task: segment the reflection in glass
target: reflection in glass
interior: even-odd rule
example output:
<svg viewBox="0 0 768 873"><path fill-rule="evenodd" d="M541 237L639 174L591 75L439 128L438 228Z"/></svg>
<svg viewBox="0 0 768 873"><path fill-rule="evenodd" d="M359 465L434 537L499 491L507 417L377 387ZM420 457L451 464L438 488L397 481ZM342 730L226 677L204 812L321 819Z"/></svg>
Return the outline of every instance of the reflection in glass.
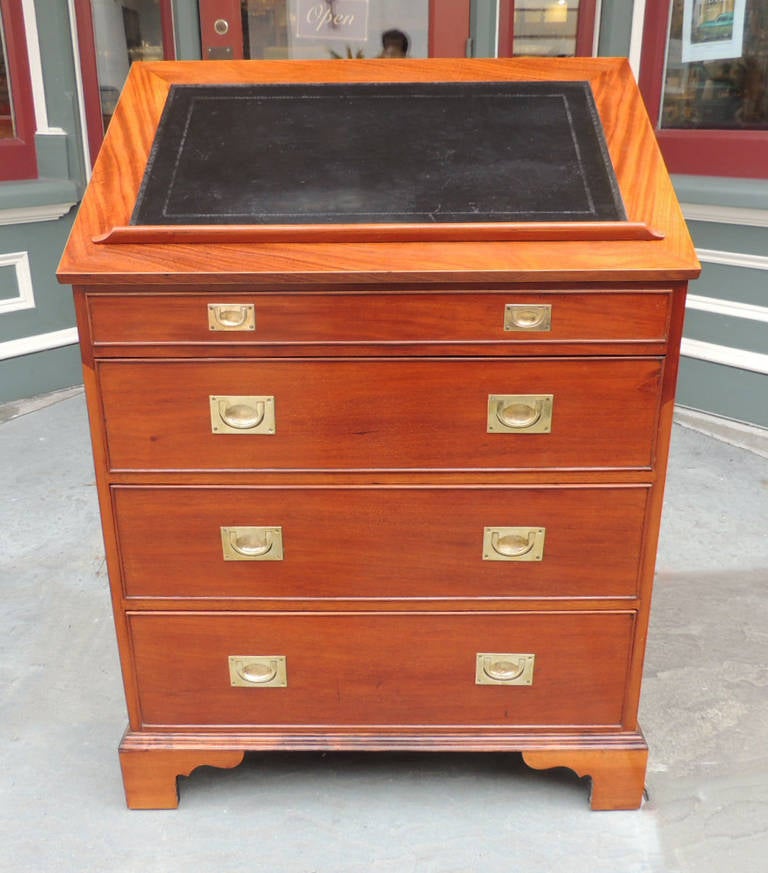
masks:
<svg viewBox="0 0 768 873"><path fill-rule="evenodd" d="M15 134L15 128L12 99L7 64L7 55L2 17L0 12L0 138L13 138Z"/></svg>
<svg viewBox="0 0 768 873"><path fill-rule="evenodd" d="M514 31L513 56L521 56L566 57L575 55L579 0L514 0Z"/></svg>
<svg viewBox="0 0 768 873"><path fill-rule="evenodd" d="M688 0L688 10L683 0L673 0L672 7L660 126L666 128L759 130L768 128L768 0L716 0L712 2Z"/></svg>
<svg viewBox="0 0 768 873"><path fill-rule="evenodd" d="M390 30L399 30L407 37L409 57L428 57L428 0L292 0L241 0L244 46L244 57L272 59L292 58L317 59L360 57L372 58L382 56L385 49L382 38Z"/></svg>
<svg viewBox="0 0 768 873"><path fill-rule="evenodd" d="M96 56L103 124L106 129L115 107L132 61L162 60L163 55L161 11L157 0L121 0L120 4L112 0L91 0Z"/></svg>

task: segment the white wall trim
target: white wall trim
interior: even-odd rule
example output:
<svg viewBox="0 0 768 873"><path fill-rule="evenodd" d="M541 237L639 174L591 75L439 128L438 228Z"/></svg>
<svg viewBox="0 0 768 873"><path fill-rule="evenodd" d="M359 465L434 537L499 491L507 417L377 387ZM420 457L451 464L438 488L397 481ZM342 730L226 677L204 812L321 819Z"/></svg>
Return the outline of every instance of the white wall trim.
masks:
<svg viewBox="0 0 768 873"><path fill-rule="evenodd" d="M4 209L0 210L0 226L41 222L55 220L67 214L74 205L75 201L62 203Z"/></svg>
<svg viewBox="0 0 768 873"><path fill-rule="evenodd" d="M60 128L50 128L48 119L43 77L39 38L34 0L21 0L25 29L27 50L37 133L42 134L62 134L65 132Z"/></svg>
<svg viewBox="0 0 768 873"><path fill-rule="evenodd" d="M73 327L57 331L0 343L0 360L5 360L33 353L50 350L76 344L79 340L77 328Z"/></svg>
<svg viewBox="0 0 768 873"><path fill-rule="evenodd" d="M600 25L602 13L602 0L596 0L595 17L592 45L592 57L599 57L599 47Z"/></svg>
<svg viewBox="0 0 768 873"><path fill-rule="evenodd" d="M768 354L758 353L687 338L683 338L681 348L681 354L686 357L706 361L753 372L768 375Z"/></svg>
<svg viewBox="0 0 768 873"><path fill-rule="evenodd" d="M755 255L751 254L717 250L703 249L696 248L696 251L700 261L713 264L720 264L728 266L760 270L768 270L768 256Z"/></svg>
<svg viewBox="0 0 768 873"><path fill-rule="evenodd" d="M0 254L0 268L7 267L14 267L18 292L14 297L6 298L0 298L0 316L9 312L35 308L34 292L31 275L28 251Z"/></svg>
<svg viewBox="0 0 768 873"><path fill-rule="evenodd" d="M633 7L629 52L629 63L636 80L639 79L641 60L642 41L643 35L646 6L646 0L635 0ZM599 14L597 20L599 22Z"/></svg>
<svg viewBox="0 0 768 873"><path fill-rule="evenodd" d="M768 323L768 307L696 295L688 295L685 308L694 310L703 311L718 315Z"/></svg>
<svg viewBox="0 0 768 873"><path fill-rule="evenodd" d="M75 75L77 104L80 124L80 136L83 152L85 181L88 182L91 176L91 160L88 131L84 99L84 89L77 29L76 13L73 0L68 0L68 6L71 42L72 45Z"/></svg>
<svg viewBox="0 0 768 873"><path fill-rule="evenodd" d="M682 208L685 218L690 221L699 221L760 227L768 227L768 210L722 206L699 204L681 203Z"/></svg>

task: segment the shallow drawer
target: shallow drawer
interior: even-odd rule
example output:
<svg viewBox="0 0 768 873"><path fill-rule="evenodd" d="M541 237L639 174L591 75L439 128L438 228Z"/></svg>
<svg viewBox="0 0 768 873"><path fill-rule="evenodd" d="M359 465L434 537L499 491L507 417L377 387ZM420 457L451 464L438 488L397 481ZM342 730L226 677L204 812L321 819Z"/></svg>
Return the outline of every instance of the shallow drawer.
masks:
<svg viewBox="0 0 768 873"><path fill-rule="evenodd" d="M652 466L662 362L656 358L594 359L353 360L311 360L228 362L101 362L99 368L111 469L238 469L244 470L329 469L354 470L411 469L646 468ZM522 409L522 425L531 411L532 432L521 426L505 430L490 411L500 409L491 398L535 398L509 404L512 411ZM546 398L551 395L551 426L548 432L535 430L546 420ZM274 414L274 432L263 428ZM259 425L249 430L251 411ZM227 430L224 419L238 425Z"/></svg>
<svg viewBox="0 0 768 873"><path fill-rule="evenodd" d="M125 592L134 597L244 597L259 598L560 597L631 596L636 595L647 487L505 488L383 488L297 487L228 489L118 487L113 488Z"/></svg>
<svg viewBox="0 0 768 873"><path fill-rule="evenodd" d="M188 343L243 343L248 345L342 343L497 342L619 340L663 341L667 335L670 299L669 291L543 292L534 290L497 293L442 293L308 294L294 291L281 294L233 294L225 291L199 295L88 295L92 336L95 344Z"/></svg>
<svg viewBox="0 0 768 873"><path fill-rule="evenodd" d="M380 725L618 726L622 720L624 692L635 614L625 613L388 614L131 614L129 619L143 725ZM510 676L524 684L477 684L478 654L493 656L483 663L483 675ZM240 670L256 682L233 686L230 657L237 657ZM528 671L530 685L519 675L521 663ZM526 665L517 655L533 655Z"/></svg>

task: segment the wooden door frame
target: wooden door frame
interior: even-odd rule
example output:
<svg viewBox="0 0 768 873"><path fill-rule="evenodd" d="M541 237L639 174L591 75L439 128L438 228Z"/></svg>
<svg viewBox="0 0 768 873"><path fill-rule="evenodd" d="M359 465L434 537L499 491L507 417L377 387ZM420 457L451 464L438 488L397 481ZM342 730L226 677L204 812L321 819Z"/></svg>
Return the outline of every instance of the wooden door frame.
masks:
<svg viewBox="0 0 768 873"><path fill-rule="evenodd" d="M21 0L0 0L5 39L7 73L14 125L14 137L0 138L0 181L9 181L36 178L38 173L34 134L36 129L36 121L26 42L27 37Z"/></svg>

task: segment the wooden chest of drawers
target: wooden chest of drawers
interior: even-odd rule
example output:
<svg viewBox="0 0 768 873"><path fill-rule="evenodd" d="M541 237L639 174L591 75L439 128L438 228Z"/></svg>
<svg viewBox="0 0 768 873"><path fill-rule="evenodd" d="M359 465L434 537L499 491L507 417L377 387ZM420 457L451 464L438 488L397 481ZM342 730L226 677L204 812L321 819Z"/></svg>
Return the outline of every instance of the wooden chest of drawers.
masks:
<svg viewBox="0 0 768 873"><path fill-rule="evenodd" d="M139 809L177 805L176 777L200 765L235 766L248 749L519 750L532 767L567 766L593 778L592 808L632 808L641 804L647 748L636 721L687 278L697 275L696 260L626 64L604 60L549 63L537 61L135 65L60 268L60 279L74 284L109 569L129 718L120 751L128 804ZM544 227L540 238L347 241L213 238L206 244L180 236L105 244L96 238L130 216L169 83L222 81L292 81L583 80L591 83L628 216L657 232L647 239L567 239Z"/></svg>

